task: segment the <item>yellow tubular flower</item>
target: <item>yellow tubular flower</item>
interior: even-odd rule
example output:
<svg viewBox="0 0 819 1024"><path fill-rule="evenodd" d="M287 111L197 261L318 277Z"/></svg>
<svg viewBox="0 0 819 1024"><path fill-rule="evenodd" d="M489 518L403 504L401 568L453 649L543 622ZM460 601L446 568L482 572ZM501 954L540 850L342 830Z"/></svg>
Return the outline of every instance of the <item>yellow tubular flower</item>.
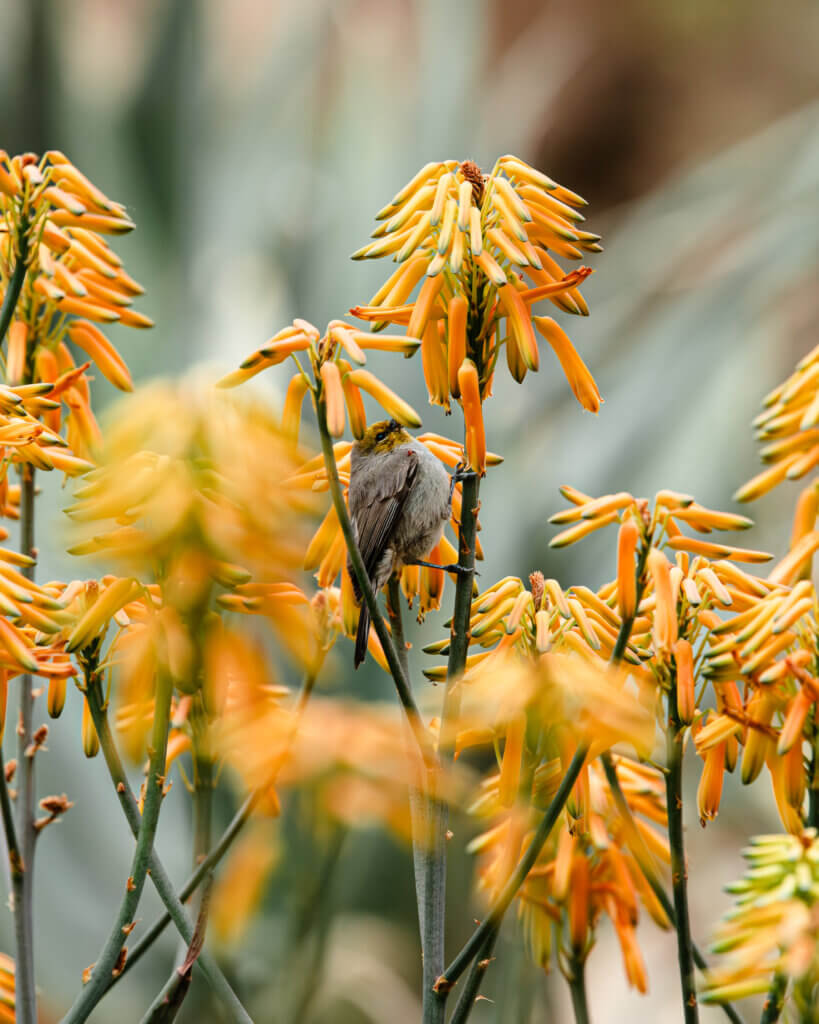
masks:
<svg viewBox="0 0 819 1024"><path fill-rule="evenodd" d="M468 304L466 298L461 295L454 295L448 304L448 335L447 350L449 391L454 398L459 398L461 393L458 377L459 371L466 357L466 333Z"/></svg>
<svg viewBox="0 0 819 1024"><path fill-rule="evenodd" d="M455 375L465 356L477 366L481 393L488 394L504 333L498 330L498 319L507 319L507 362L517 381L539 365L529 306L546 298L568 312L585 314L589 311L577 287L590 272L587 267L567 276L548 250L572 259L581 256L581 250L600 251L597 236L577 229L582 217L575 208L584 201L515 157L503 156L487 176L471 161L430 163L377 215L383 224L373 232L375 240L356 252L354 258L377 258L391 253L409 271L396 271L373 298L369 307L357 307L351 312L372 321L376 331L387 323L407 323L410 336L421 337L431 317L456 317L455 330L449 324L444 335L445 342L454 339L456 351L447 355L451 391L456 387ZM460 306L451 302L458 297L470 302L470 321L465 351L461 349ZM429 388L432 402L441 402L440 388ZM408 303L414 286L425 277L415 300ZM445 309L440 298L442 288L448 297Z"/></svg>

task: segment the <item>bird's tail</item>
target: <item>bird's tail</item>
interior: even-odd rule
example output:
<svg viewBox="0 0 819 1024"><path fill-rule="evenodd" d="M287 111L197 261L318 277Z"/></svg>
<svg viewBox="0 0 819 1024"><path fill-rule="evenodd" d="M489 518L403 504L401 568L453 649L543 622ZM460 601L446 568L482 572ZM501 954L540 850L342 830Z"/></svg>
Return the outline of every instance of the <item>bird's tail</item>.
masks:
<svg viewBox="0 0 819 1024"><path fill-rule="evenodd" d="M357 669L364 660L366 655L368 643L370 620L369 610L365 601L363 601L361 606L356 637L354 660L354 667Z"/></svg>

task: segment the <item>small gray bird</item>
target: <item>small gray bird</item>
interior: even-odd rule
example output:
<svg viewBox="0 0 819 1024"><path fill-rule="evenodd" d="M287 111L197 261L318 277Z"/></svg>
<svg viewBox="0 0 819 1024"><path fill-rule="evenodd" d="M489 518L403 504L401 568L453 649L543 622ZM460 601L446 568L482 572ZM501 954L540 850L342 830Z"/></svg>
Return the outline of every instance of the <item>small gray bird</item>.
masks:
<svg viewBox="0 0 819 1024"><path fill-rule="evenodd" d="M414 439L394 420L375 422L352 447L348 500L352 526L371 585L377 594L393 574L407 564L420 564L442 537L444 527L451 514L451 490L450 479L442 463L423 445ZM348 567L356 599L361 605L356 641L354 662L356 669L365 658L371 617L348 558Z"/></svg>

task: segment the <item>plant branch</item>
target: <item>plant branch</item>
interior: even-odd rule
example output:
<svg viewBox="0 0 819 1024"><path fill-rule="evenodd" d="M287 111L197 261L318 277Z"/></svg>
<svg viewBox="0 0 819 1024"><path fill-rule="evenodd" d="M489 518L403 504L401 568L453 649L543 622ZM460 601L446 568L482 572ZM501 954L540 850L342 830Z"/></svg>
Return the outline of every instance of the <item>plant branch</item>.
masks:
<svg viewBox="0 0 819 1024"><path fill-rule="evenodd" d="M670 688L668 696L667 759L666 785L668 828L671 862L672 884L675 910L678 956L682 993L685 1024L698 1024L698 1012L693 959L693 950L687 894L687 871L685 859L682 813L682 790L683 728L677 709L677 688L676 673L672 671Z"/></svg>
<svg viewBox="0 0 819 1024"><path fill-rule="evenodd" d="M0 345L2 345L13 316L22 288L28 268L28 225L27 221L21 221L18 234L20 246L20 254L11 275L0 311Z"/></svg>
<svg viewBox="0 0 819 1024"><path fill-rule="evenodd" d="M0 810L2 817L9 859L10 877L22 873L22 865L17 838L10 796L5 774L5 763L1 746L0 748Z"/></svg>
<svg viewBox="0 0 819 1024"><path fill-rule="evenodd" d="M137 803L124 770L114 739L103 703L102 688L94 667L85 670L86 697L104 757L122 809L132 833L136 839L139 833L141 818ZM162 932L172 919L183 939L190 944L194 940L195 930L182 903L209 872L212 864L203 863L198 870L196 883L180 898L176 894L167 872L157 854L153 850L149 864L150 876L156 890L169 912L161 921L161 927L152 929L154 933L148 942L148 935L135 945L118 976L107 978L106 992L133 966ZM203 949L197 960L206 978L232 1019L240 1024L253 1024L215 961ZM233 839L240 829L240 824L235 830ZM241 824L249 817L251 807Z"/></svg>
<svg viewBox="0 0 819 1024"><path fill-rule="evenodd" d="M433 847L435 822L441 816L440 804L435 798L438 787L438 772L435 767L416 762L412 765L416 782L410 785L409 796L412 824L412 843L414 876L423 962L423 1024L442 1019L434 1016L428 1016L430 1003L437 1003L432 988L443 967L442 925L445 906L444 893L440 884L440 870L436 864ZM392 637L405 675L409 678L407 653L400 607L401 596L398 576L393 575L388 584L388 598L387 607Z"/></svg>
<svg viewBox="0 0 819 1024"><path fill-rule="evenodd" d="M488 935L473 961L463 989L448 1024L465 1024L476 1002L481 984L492 959L493 950L498 937L498 929Z"/></svg>
<svg viewBox="0 0 819 1024"><path fill-rule="evenodd" d="M781 1015L784 1005L788 981L788 976L780 972L776 972L764 1004L762 1015L760 1019L760 1024L776 1024Z"/></svg>
<svg viewBox="0 0 819 1024"><path fill-rule="evenodd" d="M323 455L332 499L339 521L356 578L370 613L371 620L381 644L401 702L409 721L423 760L428 763L435 763L437 757L415 701L406 675L403 669L393 641L379 608L376 596L370 583L353 531L339 478L331 439L326 420L326 409L323 401L317 400L315 404Z"/></svg>
<svg viewBox="0 0 819 1024"><path fill-rule="evenodd" d="M451 732L460 712L460 698L458 684L465 668L470 638L470 623L474 575L480 479L477 473L467 473L463 478L458 560L461 570L457 575L440 733L441 737L440 756L447 761L451 758ZM448 809L446 804L433 796L430 801L429 872L425 896L425 908L427 943L424 948L423 1003L423 1024L443 1024L446 1000L434 988L444 969L445 956L446 885Z"/></svg>
<svg viewBox="0 0 819 1024"><path fill-rule="evenodd" d="M569 972L567 979L569 985L575 1020L576 1024L589 1024L590 1018L588 1008L585 978L585 960L578 957L572 957L569 961Z"/></svg>
<svg viewBox="0 0 819 1024"><path fill-rule="evenodd" d="M605 774L619 814L629 834L638 865L671 924L676 930L676 915L673 904L660 880L654 870L653 858L642 836L637 828L629 805L622 790L613 760L609 751L605 751L601 756ZM692 941L693 961L701 970L706 970L708 966L707 960L696 944ZM730 1003L720 1003L721 1007L732 1024L743 1024L742 1019Z"/></svg>
<svg viewBox="0 0 819 1024"><path fill-rule="evenodd" d="M12 879L16 948L16 1011L19 1024L36 1024L37 1016L34 959L33 907L33 874L35 846L37 835L34 823L35 795L35 773L34 762L36 747L32 740L32 725L34 701L32 675L24 674L20 681L17 772L16 826L20 870L12 873ZM22 467L22 480L20 514L21 532L20 550L24 554L34 558L35 495L35 473L33 467L27 464ZM23 568L24 575L31 581L34 577L34 564ZM26 262L21 254L19 266Z"/></svg>
<svg viewBox="0 0 819 1024"><path fill-rule="evenodd" d="M819 744L819 727L814 725L811 747L811 754L808 781L808 806L807 827L819 828L819 756L818 752Z"/></svg>
<svg viewBox="0 0 819 1024"><path fill-rule="evenodd" d="M209 854L187 880L177 896L164 868L155 853L151 866L151 878L167 909L133 947L120 977L124 976L145 954L173 920L182 937L188 942L192 940L193 928L182 905L221 861L251 816L256 806L268 787L262 786L248 795ZM124 811L133 830L139 825L139 815L115 746L106 714L101 705L101 694L97 682L96 699L88 701L100 739L101 746ZM198 961L211 985L226 1005L233 1005L235 1020L248 1020L239 1013L244 1010L216 964L204 950L199 956ZM296 708L296 723L293 730L294 735L302 713L312 692L316 677L309 675L304 679ZM276 764L276 773L286 754L286 750ZM110 980L111 987L119 978Z"/></svg>
<svg viewBox="0 0 819 1024"><path fill-rule="evenodd" d="M130 873L115 924L92 972L90 979L63 1020L62 1024L78 1024L86 1020L107 989L109 979L118 969L127 932L133 922L148 871L165 783L165 766L172 687L170 679L163 671L157 677L150 755L143 811Z"/></svg>
<svg viewBox="0 0 819 1024"><path fill-rule="evenodd" d="M583 744L577 750L523 857L487 916L435 984L435 990L444 1003L448 993L471 961L485 948L492 948L506 910L531 869L557 820L585 763L589 745ZM647 539L642 547L636 568L636 596L634 612L622 620L611 658L612 665L620 662L627 647L645 584L644 576L650 543ZM473 997L464 1006L459 1022L466 1019L474 1003ZM458 1005L460 1009L463 998Z"/></svg>
<svg viewBox="0 0 819 1024"><path fill-rule="evenodd" d="M445 996L481 949L485 941L496 933L508 907L536 861L570 794L585 763L589 745L583 744L577 750L526 851L486 917L477 928L464 946L436 982L436 990L440 996Z"/></svg>

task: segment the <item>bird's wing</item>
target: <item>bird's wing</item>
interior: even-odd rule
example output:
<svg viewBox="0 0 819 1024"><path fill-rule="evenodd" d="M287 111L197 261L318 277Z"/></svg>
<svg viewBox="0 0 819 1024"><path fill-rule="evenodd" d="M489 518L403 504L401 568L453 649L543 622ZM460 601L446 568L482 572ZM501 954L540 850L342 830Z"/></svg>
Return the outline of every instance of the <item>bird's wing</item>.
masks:
<svg viewBox="0 0 819 1024"><path fill-rule="evenodd" d="M368 574L371 578L390 540L409 493L417 471L417 455L410 449L398 449L395 456L384 463L377 480L371 481L371 487L350 487L351 515L356 528L359 549Z"/></svg>

